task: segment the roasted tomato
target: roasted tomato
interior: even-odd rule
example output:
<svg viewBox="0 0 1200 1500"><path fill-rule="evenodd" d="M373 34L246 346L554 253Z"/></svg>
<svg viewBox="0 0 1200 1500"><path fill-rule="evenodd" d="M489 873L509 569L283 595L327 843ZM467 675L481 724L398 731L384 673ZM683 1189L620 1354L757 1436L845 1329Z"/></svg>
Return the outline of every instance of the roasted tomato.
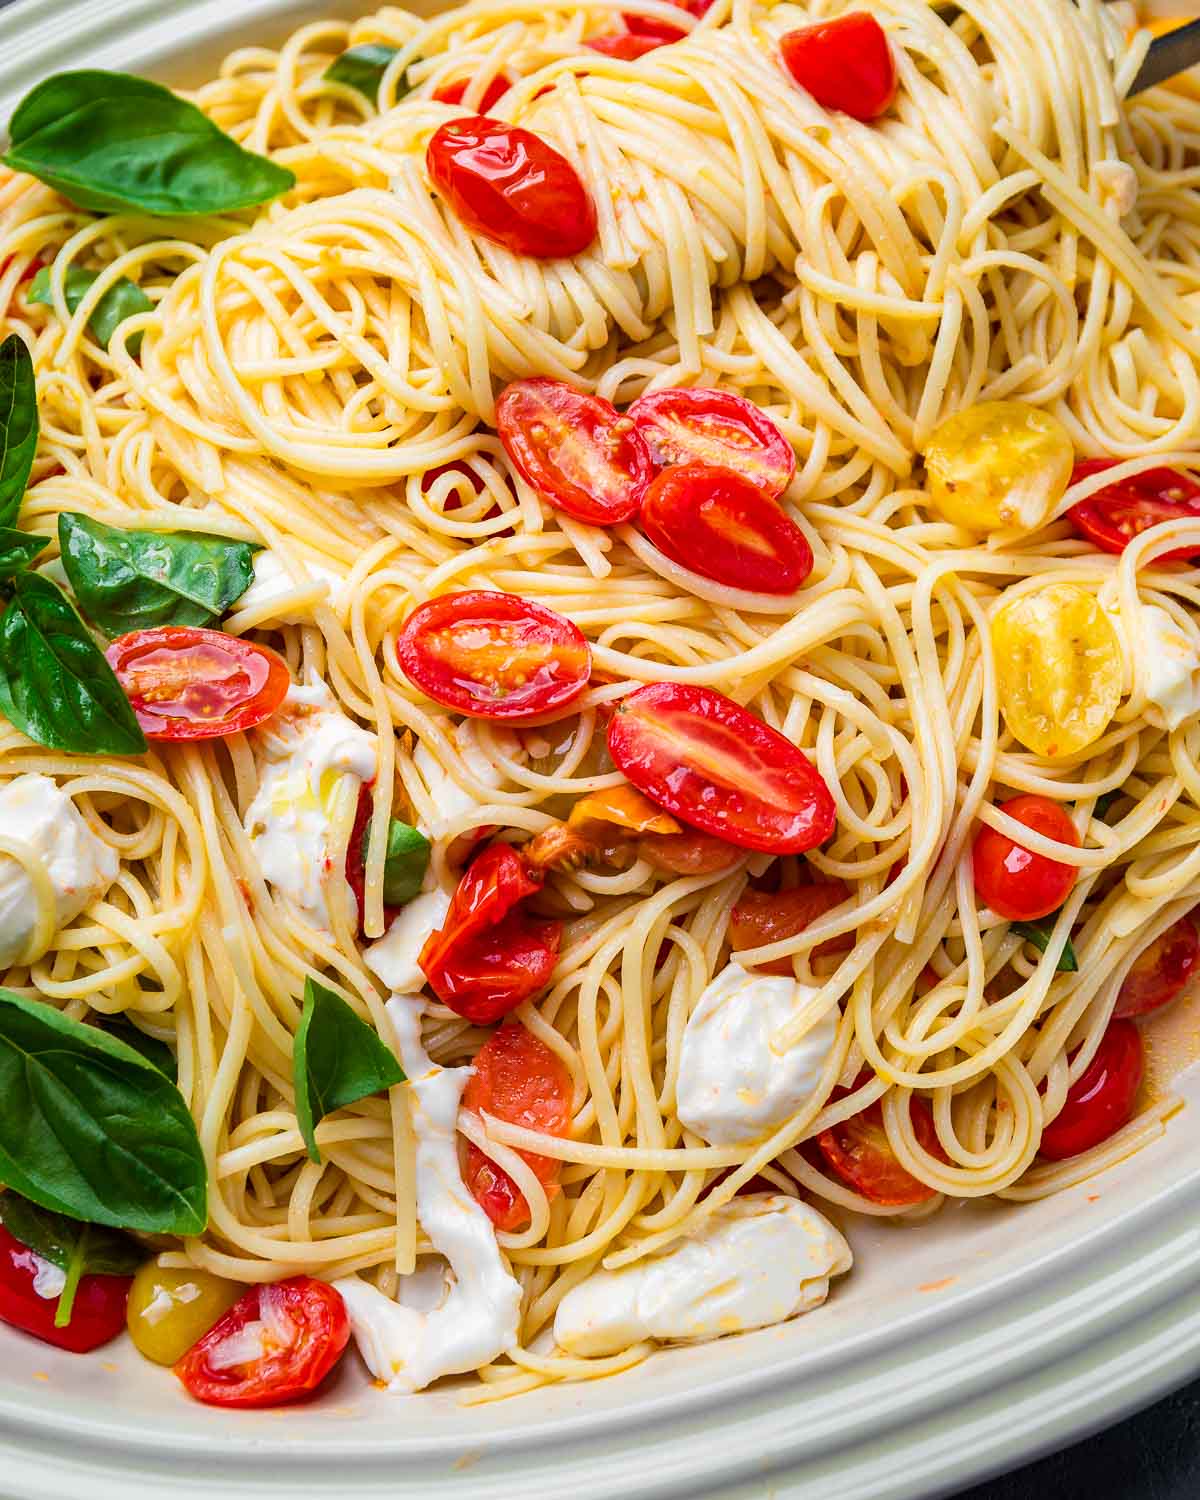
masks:
<svg viewBox="0 0 1200 1500"><path fill-rule="evenodd" d="M1177 998L1187 986L1196 970L1200 954L1200 937L1191 916L1185 916L1177 921L1142 951L1122 982L1114 1013L1117 1018L1125 1019L1140 1016L1159 1009Z"/></svg>
<svg viewBox="0 0 1200 1500"><path fill-rule="evenodd" d="M478 106L481 115L486 116L488 112L508 91L512 86L512 79L501 73L494 76L486 86ZM467 75L442 85L433 93L433 98L439 102L454 105L461 104L465 94L473 79Z"/></svg>
<svg viewBox="0 0 1200 1500"><path fill-rule="evenodd" d="M871 121L885 113L895 98L898 83L895 61L885 32L873 16L865 12L851 11L833 19L788 32L779 41L783 60L792 77L826 109L840 110L863 122Z"/></svg>
<svg viewBox="0 0 1200 1500"><path fill-rule="evenodd" d="M658 19L626 12L623 18L629 30L638 35L653 39L660 45L681 40L687 33L684 29ZM712 5L713 0L671 0L671 2L698 19L704 15Z"/></svg>
<svg viewBox="0 0 1200 1500"><path fill-rule="evenodd" d="M46 1263L0 1225L0 1320L46 1343L71 1352L86 1353L109 1342L125 1329L126 1305L133 1277L87 1274L80 1278L69 1321L64 1327L55 1327L59 1296L43 1296L37 1289L38 1280L46 1273Z"/></svg>
<svg viewBox="0 0 1200 1500"><path fill-rule="evenodd" d="M1167 521L1200 518L1200 486L1192 476L1168 468L1158 467L1108 486L1070 508L1067 514L1077 529L1096 547L1118 555L1131 540L1147 529ZM1099 472L1116 466L1121 460L1085 460L1075 465L1070 481L1072 485ZM1200 542L1161 554L1155 561L1195 558L1200 552Z"/></svg>
<svg viewBox="0 0 1200 1500"><path fill-rule="evenodd" d="M174 1365L175 1372L191 1396L207 1404L240 1408L281 1406L310 1398L339 1360L350 1337L349 1321L341 1294L332 1286L303 1275L282 1281L249 1288L227 1313Z"/></svg>
<svg viewBox="0 0 1200 1500"><path fill-rule="evenodd" d="M462 714L493 720L525 720L564 710L587 689L591 666L590 649L581 632L569 621L549 609L516 596L488 591L468 591L445 595L417 607L407 619L395 645L399 662L409 679L431 699Z"/></svg>
<svg viewBox="0 0 1200 1500"><path fill-rule="evenodd" d="M510 383L497 400L497 430L512 464L544 501L578 520L596 526L616 525L636 516L654 471L649 451L630 417L619 413L611 403L581 391L564 382L539 377Z"/></svg>
<svg viewBox="0 0 1200 1500"><path fill-rule="evenodd" d="M665 39L636 34L629 31L623 31L603 34L589 39L583 44L595 52L622 60L636 60L665 44Z"/></svg>
<svg viewBox="0 0 1200 1500"><path fill-rule="evenodd" d="M613 762L640 791L682 820L735 846L778 854L805 852L830 837L836 822L836 805L820 773L793 743L728 698L709 688L656 682L633 692L619 704L609 728L608 743Z"/></svg>
<svg viewBox="0 0 1200 1500"><path fill-rule="evenodd" d="M870 1201L886 1206L907 1207L923 1202L934 1196L937 1190L910 1174L896 1158L887 1137L880 1100L843 1122L821 1133L817 1138L817 1145L827 1164L844 1183ZM944 1162L945 1157L936 1133L930 1108L923 1099L913 1094L910 1098L910 1117L918 1143L926 1152ZM844 1097L845 1091L838 1090L833 1097Z"/></svg>
<svg viewBox="0 0 1200 1500"><path fill-rule="evenodd" d="M511 847L497 843L482 851L462 876L442 928L430 936L419 955L419 964L438 998L458 1014L482 1026L496 1021L547 985L558 956L562 927L560 921L536 919L520 909L520 903L541 889L541 884Z"/></svg>
<svg viewBox="0 0 1200 1500"><path fill-rule="evenodd" d="M687 876L713 873L730 867L743 857L743 851L724 839L692 829L673 834L645 834L637 840L636 854L659 872Z"/></svg>
<svg viewBox="0 0 1200 1500"><path fill-rule="evenodd" d="M286 662L272 650L217 630L191 627L166 626L129 633L113 641L104 654L130 700L140 727L149 739L182 740L223 737L252 728L271 717L281 706L292 681Z"/></svg>
<svg viewBox="0 0 1200 1500"><path fill-rule="evenodd" d="M663 467L680 464L701 463L734 470L770 498L777 498L787 487L795 472L795 452L773 421L756 405L734 393L708 388L676 388L647 393L632 404L628 413L645 439L655 462Z"/></svg>
<svg viewBox="0 0 1200 1500"><path fill-rule="evenodd" d="M490 239L517 254L545 260L578 255L596 238L597 219L592 197L569 161L545 141L528 130L482 115L447 122L434 133L427 150L427 170L432 184L466 229Z"/></svg>
<svg viewBox="0 0 1200 1500"><path fill-rule="evenodd" d="M851 892L840 880L826 884L806 883L792 888L771 892L747 888L732 909L729 930L729 940L735 956L741 951L760 947L796 936L812 923L847 900ZM845 951L853 946L853 936L846 934L821 943L812 953L815 958ZM755 965L756 972L791 976L794 967L789 959L781 958L764 964Z"/></svg>
<svg viewBox="0 0 1200 1500"><path fill-rule="evenodd" d="M515 1022L501 1026L477 1054L462 1100L463 1108L478 1114L485 1112L507 1122L561 1138L569 1134L573 1091L570 1075L560 1058L526 1028ZM510 1177L473 1144L468 1143L465 1181L476 1200L499 1230L516 1231L527 1227L530 1217L528 1204ZM520 1154L538 1177L551 1199L557 1194L562 1162L524 1150Z"/></svg>
<svg viewBox="0 0 1200 1500"><path fill-rule="evenodd" d="M1005 529L1033 530L1047 523L1067 487L1071 475L1074 453L1069 434L1052 414L1018 401L992 401L969 407L942 422L929 440L924 456L930 499L951 523L982 533Z"/></svg>
<svg viewBox="0 0 1200 1500"><path fill-rule="evenodd" d="M1132 1117L1144 1064L1141 1036L1133 1021L1115 1018L1110 1024L1091 1063L1076 1083L1069 1089L1063 1109L1044 1129L1039 1149L1043 1157L1056 1161L1080 1154L1100 1144L1129 1122Z"/></svg>
<svg viewBox="0 0 1200 1500"><path fill-rule="evenodd" d="M1059 909L1077 881L1078 868L1031 851L986 824L976 835L972 855L975 892L990 909L1010 921L1035 921ZM1024 794L997 805L1001 811L1032 830L1069 847L1079 847L1079 838L1071 819L1061 805L1041 796Z"/></svg>
<svg viewBox="0 0 1200 1500"><path fill-rule="evenodd" d="M650 541L669 558L693 572L732 588L775 594L790 594L800 587L811 571L814 557L805 535L777 503L732 469L694 463L668 468L650 484L641 507L640 525Z"/></svg>

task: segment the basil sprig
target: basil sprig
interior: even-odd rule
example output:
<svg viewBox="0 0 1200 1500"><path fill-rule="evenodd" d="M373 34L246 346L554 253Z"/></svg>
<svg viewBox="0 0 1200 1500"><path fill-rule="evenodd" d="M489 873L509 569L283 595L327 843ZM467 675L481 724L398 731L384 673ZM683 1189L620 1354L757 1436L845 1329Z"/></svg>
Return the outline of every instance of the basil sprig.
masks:
<svg viewBox="0 0 1200 1500"><path fill-rule="evenodd" d="M107 348L117 327L127 318L153 309L154 304L142 289L129 279L122 276L103 294L93 310L88 325L98 343ZM73 314L100 273L73 266L67 270L64 280L64 297L69 311ZM54 306L49 268L42 268L35 277L27 294L27 301L40 305ZM129 338L127 346L132 356L137 357L142 341L142 332L138 331Z"/></svg>
<svg viewBox="0 0 1200 1500"><path fill-rule="evenodd" d="M0 526L11 527L19 514L36 454L39 434L36 383L32 360L26 345L19 335L11 334L0 345Z"/></svg>
<svg viewBox="0 0 1200 1500"><path fill-rule="evenodd" d="M383 876L383 900L388 906L405 905L419 893L430 861L431 847L429 840L415 828L393 818L389 825Z"/></svg>
<svg viewBox="0 0 1200 1500"><path fill-rule="evenodd" d="M386 70L399 49L380 43L368 43L350 48L338 56L324 72L324 79L351 87L364 96L377 106L379 87ZM406 73L398 82L396 99L404 97L409 91Z"/></svg>
<svg viewBox="0 0 1200 1500"><path fill-rule="evenodd" d="M49 1005L0 988L0 1181L40 1206L74 1218L115 1228L186 1235L200 1233L206 1225L207 1172L195 1125L176 1086L138 1052L97 1028L68 1018Z"/></svg>
<svg viewBox="0 0 1200 1500"><path fill-rule="evenodd" d="M80 608L97 627L111 636L167 624L204 627L212 625L252 583L254 546L248 543L200 533L124 530L106 525L80 513L65 512L59 515L58 532L63 564Z"/></svg>
<svg viewBox="0 0 1200 1500"><path fill-rule="evenodd" d="M322 1161L315 1137L315 1126L329 1113L406 1080L396 1058L371 1026L364 1022L342 998L311 977L306 980L303 1014L294 1042L293 1069L297 1120L311 1161Z"/></svg>
<svg viewBox="0 0 1200 1500"><path fill-rule="evenodd" d="M9 123L11 146L3 159L9 167L35 176L83 208L100 212L132 212L160 216L194 216L231 212L267 202L290 190L296 182L293 173L240 146L197 108L159 84L127 74L94 70L64 72L44 80L25 96Z"/></svg>
<svg viewBox="0 0 1200 1500"><path fill-rule="evenodd" d="M1044 953L1048 948L1059 913L1055 911L1040 922L1013 921L1010 925L1010 930L1017 933L1039 951ZM1071 942L1068 938L1060 955L1055 972L1077 972L1078 968L1077 958Z"/></svg>
<svg viewBox="0 0 1200 1500"><path fill-rule="evenodd" d="M69 1324L80 1279L85 1275L132 1276L146 1258L146 1252L134 1241L120 1231L84 1222L44 1209L10 1191L0 1192L0 1221L14 1238L44 1260L64 1271L68 1277L59 1298L54 1322L56 1327L65 1327Z"/></svg>

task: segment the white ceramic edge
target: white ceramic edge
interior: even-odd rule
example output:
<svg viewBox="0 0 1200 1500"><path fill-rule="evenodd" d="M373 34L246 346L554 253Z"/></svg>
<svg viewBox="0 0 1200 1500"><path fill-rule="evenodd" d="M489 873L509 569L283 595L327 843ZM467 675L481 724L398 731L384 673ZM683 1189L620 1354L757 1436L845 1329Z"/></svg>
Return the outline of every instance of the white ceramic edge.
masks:
<svg viewBox="0 0 1200 1500"><path fill-rule="evenodd" d="M510 1500L517 1480L523 1492L593 1500L930 1500L1104 1426L1200 1373L1200 1175L1192 1174L1138 1209L978 1290L945 1297L935 1309L851 1339L797 1388L799 1356L773 1359L758 1371L709 1382L684 1397L641 1402L636 1411L589 1413L545 1423L527 1408L506 1434L466 1464L440 1444L409 1436L348 1445L314 1413L312 1433L271 1440L239 1438L235 1425L223 1430L219 1454L209 1440L149 1430L116 1412L102 1424L83 1424L65 1412L19 1399L0 1398L0 1493L24 1500L127 1500L134 1486L150 1484L157 1500L219 1493L227 1500L354 1490L356 1500L453 1494L454 1500ZM0 118L39 77L64 66L153 66L179 52L181 29L197 57L226 37L329 11L353 13L346 0L202 0L19 0L0 14Z"/></svg>

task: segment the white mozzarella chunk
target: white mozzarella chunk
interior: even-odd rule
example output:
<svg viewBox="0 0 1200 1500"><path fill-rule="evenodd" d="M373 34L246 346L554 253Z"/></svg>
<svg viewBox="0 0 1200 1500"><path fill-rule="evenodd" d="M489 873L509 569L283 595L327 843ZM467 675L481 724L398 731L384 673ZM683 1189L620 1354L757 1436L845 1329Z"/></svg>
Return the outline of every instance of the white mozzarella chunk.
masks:
<svg viewBox="0 0 1200 1500"><path fill-rule="evenodd" d="M13 1248L11 1258L14 1266L33 1273L32 1287L37 1296L45 1300L58 1300L66 1286L66 1272L27 1247Z"/></svg>
<svg viewBox="0 0 1200 1500"><path fill-rule="evenodd" d="M313 601L299 605L287 603L300 586L278 555L268 550L263 550L255 554L253 562L254 577L249 587L238 599L234 607L240 610L272 606L271 612L262 619L285 624L304 624L312 622ZM302 564L310 583L322 583L328 586L324 601L339 611L346 600L346 579L330 569L306 559ZM285 602L278 608L273 607L281 600Z"/></svg>
<svg viewBox="0 0 1200 1500"><path fill-rule="evenodd" d="M1117 632L1127 666L1126 682L1135 681L1148 700L1146 717L1152 723L1171 731L1200 711L1200 655L1195 637L1184 631L1166 610L1156 605L1139 604L1132 620L1126 620L1115 589L1107 586L1098 596Z"/></svg>
<svg viewBox="0 0 1200 1500"><path fill-rule="evenodd" d="M478 799L451 778L431 751L419 742L413 753L413 762L428 790L435 809L435 816L430 824L420 823L420 830L433 840L443 837L454 820L473 812L479 804ZM491 762L478 742L469 722L463 722L453 731L452 738L468 772L485 787L500 789L504 780L503 773ZM509 756L520 760L523 754L521 742L509 731L496 727L493 732L497 742Z"/></svg>
<svg viewBox="0 0 1200 1500"><path fill-rule="evenodd" d="M418 963L420 953L430 935L442 927L450 906L451 898L439 888L418 895L400 910L385 935L366 949L363 956L367 967L394 993L418 993L425 985L425 976Z"/></svg>
<svg viewBox="0 0 1200 1500"><path fill-rule="evenodd" d="M46 775L31 773L18 776L0 788L0 970L33 962L46 952L57 932L107 892L120 871L117 853L92 832L70 796Z"/></svg>
<svg viewBox="0 0 1200 1500"><path fill-rule="evenodd" d="M794 978L753 973L732 962L707 985L687 1023L682 1040L677 1088L677 1116L687 1128L713 1145L732 1145L760 1139L801 1109L816 1087L836 1038L837 1012L825 1015L788 1050L777 1052L771 1042L816 995L817 989L798 983Z"/></svg>
<svg viewBox="0 0 1200 1500"><path fill-rule="evenodd" d="M570 1354L592 1358L614 1354L644 1339L674 1342L701 1341L781 1323L820 1305L828 1295L830 1278L850 1270L853 1256L843 1236L815 1208L785 1195L759 1194L739 1197L712 1212L693 1233L667 1247L665 1252L614 1271L598 1270L566 1294L558 1308L553 1329L557 1343Z"/></svg>
<svg viewBox="0 0 1200 1500"><path fill-rule="evenodd" d="M423 1001L417 996L396 995L387 1004L398 1038L400 1060L406 1074L416 1149L416 1203L419 1222L440 1256L421 1265L416 1275L402 1279L397 1302L356 1276L335 1282L344 1299L355 1340L371 1372L394 1392L413 1392L446 1375L468 1372L490 1362L517 1342L521 1291L499 1250L491 1222L464 1186L458 1162L457 1113L470 1068L444 1069L431 1062L422 1045L420 1027Z"/></svg>

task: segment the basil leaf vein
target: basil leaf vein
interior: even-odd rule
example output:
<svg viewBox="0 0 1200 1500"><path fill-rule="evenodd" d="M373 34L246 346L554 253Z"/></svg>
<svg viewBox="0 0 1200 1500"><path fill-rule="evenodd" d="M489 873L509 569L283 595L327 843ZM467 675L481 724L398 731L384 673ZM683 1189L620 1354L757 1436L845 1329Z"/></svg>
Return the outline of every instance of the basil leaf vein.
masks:
<svg viewBox="0 0 1200 1500"><path fill-rule="evenodd" d="M117 327L127 318L139 313L153 310L154 304L142 289L129 279L122 276L101 297L92 311L88 324L98 343L107 348ZM64 296L69 312L74 313L100 273L73 266L67 270L64 280ZM27 302L54 307L50 268L42 268L35 277L27 294ZM130 353L136 358L141 349L142 335L140 329L130 337L127 344Z"/></svg>
<svg viewBox="0 0 1200 1500"><path fill-rule="evenodd" d="M1014 921L1010 925L1010 930L1017 933L1039 951L1044 953L1050 944L1054 926L1057 920L1058 912L1051 914L1041 922ZM1077 956L1068 937L1056 967L1056 972L1078 972Z"/></svg>
<svg viewBox="0 0 1200 1500"><path fill-rule="evenodd" d="M293 1069L297 1120L311 1161L322 1161L315 1139L315 1126L329 1113L406 1080L396 1058L371 1026L364 1022L342 998L311 977L306 980L303 1014L294 1042Z"/></svg>
<svg viewBox="0 0 1200 1500"><path fill-rule="evenodd" d="M27 567L49 544L50 538L7 527L0 527L0 581L8 580Z"/></svg>
<svg viewBox="0 0 1200 1500"><path fill-rule="evenodd" d="M36 383L32 360L26 345L18 334L10 334L0 345L0 526L11 527L17 518L26 491L36 452L39 434Z"/></svg>
<svg viewBox="0 0 1200 1500"><path fill-rule="evenodd" d="M351 87L368 99L371 103L377 105L379 88L384 73L399 49L380 43L367 43L350 48L338 56L325 71L323 79ZM405 73L398 82L396 94L397 99L404 97L411 90Z"/></svg>

